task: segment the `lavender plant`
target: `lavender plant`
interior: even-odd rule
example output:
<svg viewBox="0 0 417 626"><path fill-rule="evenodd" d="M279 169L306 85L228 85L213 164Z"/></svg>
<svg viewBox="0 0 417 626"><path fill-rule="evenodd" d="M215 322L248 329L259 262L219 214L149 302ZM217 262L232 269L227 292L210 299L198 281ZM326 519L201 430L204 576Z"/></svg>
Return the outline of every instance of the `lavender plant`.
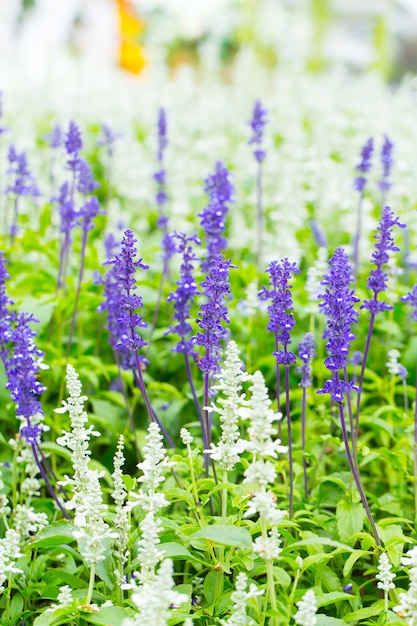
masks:
<svg viewBox="0 0 417 626"><path fill-rule="evenodd" d="M382 217L377 229L375 249L372 255L372 262L377 268L371 271L367 281L367 288L373 292L373 299L364 301L360 308L370 311L370 317L366 342L364 352L360 377L358 383L359 389L357 399L355 426L353 431L353 446L356 450L356 441L359 431L359 425L360 403L365 372L376 315L384 311L390 310L394 308L385 301L379 300L379 294L386 291L388 278L386 272L382 267L387 264L389 257L389 252L396 252L400 249L395 245L392 233L393 225L402 228L406 227L394 214L390 207L385 206L382 213Z"/></svg>
<svg viewBox="0 0 417 626"><path fill-rule="evenodd" d="M300 272L295 263L291 263L287 258L280 262L272 261L266 271L270 276L270 290L264 286L259 293L260 300L272 300L272 304L268 306L269 321L267 329L274 333L275 341L275 350L272 355L276 357L276 395L278 412L281 408L280 399L280 366L283 365L285 370L285 403L288 434L290 489L290 518L293 514L293 499L294 489L293 474L292 431L290 407L290 390L289 371L290 367L296 360L294 353L288 350L288 345L292 342L290 333L296 323L292 313L293 307L291 292L292 286L289 282L292 274L296 274ZM280 343L284 349L279 349ZM281 439L281 429L278 435Z"/></svg>
<svg viewBox="0 0 417 626"><path fill-rule="evenodd" d="M325 361L325 366L332 374L332 378L324 382L323 388L316 393L329 393L332 399L338 406L344 444L350 469L367 515L376 543L380 544L379 536L362 484L358 469L350 448L343 406L345 396L353 390L358 391L358 387L348 380L347 373L348 356L350 345L355 337L351 330L351 326L358 321L358 314L353 307L359 300L350 288L351 276L351 269L348 258L343 248L337 248L329 262L330 270L321 283L326 287L326 292L322 295L323 301L320 305L327 319L327 329L323 335L327 340L326 348L328 355ZM351 435L353 432L353 421L350 415ZM343 370L343 379L340 378L340 370Z"/></svg>
<svg viewBox="0 0 417 626"><path fill-rule="evenodd" d="M356 167L359 174L354 180L354 189L359 192L359 197L357 209L357 220L355 236L353 242L352 262L353 268L353 274L356 280L358 274L359 264L359 250L362 226L362 208L364 196L364 191L367 184L367 175L371 169L372 165L371 161L374 150L374 142L372 137L367 140L367 141L362 148L360 155L362 159Z"/></svg>
<svg viewBox="0 0 417 626"><path fill-rule="evenodd" d="M256 180L257 192L256 232L256 242L255 246L256 264L259 272L262 265L263 221L262 182L262 163L266 156L266 152L263 148L263 138L264 130L267 120L268 111L263 106L261 102L257 100L254 105L252 116L248 123L251 127L253 134L247 143L254 146L253 155L257 163L257 176Z"/></svg>

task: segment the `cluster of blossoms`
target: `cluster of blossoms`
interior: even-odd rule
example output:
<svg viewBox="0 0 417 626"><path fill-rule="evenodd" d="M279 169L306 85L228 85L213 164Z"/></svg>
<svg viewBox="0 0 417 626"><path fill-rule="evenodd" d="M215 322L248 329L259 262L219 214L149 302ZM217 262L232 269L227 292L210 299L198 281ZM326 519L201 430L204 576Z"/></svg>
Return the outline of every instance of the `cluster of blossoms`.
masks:
<svg viewBox="0 0 417 626"><path fill-rule="evenodd" d="M392 566L387 555L384 551L380 556L378 566L378 572L376 575L376 579L378 580L377 587L387 593L391 590L395 588L393 581L396 576L392 571Z"/></svg>
<svg viewBox="0 0 417 626"><path fill-rule="evenodd" d="M272 261L266 271L269 275L269 281L270 289L264 286L259 293L260 300L270 300L273 302L268 307L269 321L267 329L274 333L275 337L275 350L272 354L277 358L277 362L287 366L295 363L296 359L294 353L288 351L288 346L291 342L290 333L295 324L294 316L289 311L293 311L293 304L290 290L293 286L288 283L292 274L296 274L300 272L295 263L292 263L286 258L280 262L276 261ZM279 349L279 344L283 345L283 349Z"/></svg>
<svg viewBox="0 0 417 626"><path fill-rule="evenodd" d="M398 594L399 600L399 606L394 607L394 611L407 620L410 626L415 626L417 623L417 545L407 552L406 556L401 558L401 564L406 567L409 567L409 587L407 592L401 592Z"/></svg>
<svg viewBox="0 0 417 626"><path fill-rule="evenodd" d="M384 135L384 140L381 151L381 157L382 171L381 178L378 184L384 198L385 193L389 191L391 187L391 184L389 180L390 175L392 166L394 164L394 160L392 154L393 149L394 145L393 144L387 135Z"/></svg>
<svg viewBox="0 0 417 626"><path fill-rule="evenodd" d="M365 174L369 173L372 165L371 160L374 150L374 142L371 136L364 145L361 150L361 160L355 169L360 173L354 180L354 188L362 195L367 182Z"/></svg>
<svg viewBox="0 0 417 626"><path fill-rule="evenodd" d="M138 466L142 473L138 480L143 485L136 497L135 505L139 505L145 514L140 523L141 537L138 542L138 559L140 563L140 571L135 573L134 582L122 587L133 589L132 600L140 611L134 620L125 620L122 626L133 626L146 622L162 626L166 625L170 606L182 604L188 597L173 590L173 565L171 559L163 559L163 551L158 549L159 540L160 522L158 515L161 509L170 504L159 490L160 484L165 481L164 470L172 465L166 455L162 442L163 437L158 426L155 422L151 422L148 429L148 433L143 451L144 459Z"/></svg>
<svg viewBox="0 0 417 626"><path fill-rule="evenodd" d="M248 591L247 586L248 579L245 573L241 572L236 576L235 590L231 595L233 606L232 613L228 620L221 620L222 626L251 626L255 624L254 621L249 619L247 615L247 603L249 599L263 594L265 590L259 590L254 583L250 584Z"/></svg>
<svg viewBox="0 0 417 626"><path fill-rule="evenodd" d="M325 382L323 388L316 393L330 393L334 402L343 403L344 395L349 389L356 388L353 384L339 378L339 370L344 370L348 363L348 354L351 342L356 338L351 331L351 325L358 321L358 314L353 307L359 300L350 288L351 276L351 269L347 255L343 248L337 248L329 262L331 268L329 273L324 278L322 283L326 288L326 292L320 296L324 299L320 306L327 319L327 329L323 335L327 340L326 349L329 355L325 360L325 367L333 372L333 377Z"/></svg>
<svg viewBox="0 0 417 626"><path fill-rule="evenodd" d="M200 245L201 243L196 235L188 236L184 233L176 233L170 236L178 241L177 248L178 253L182 255L182 263L180 269L180 278L176 283L178 288L168 296L167 302L174 302L174 318L177 322L175 326L170 327L168 332L178 335L180 339L173 351L183 353L192 356L195 354L195 345L193 341L187 337L192 331L192 327L188 320L190 316L190 309L196 296L200 294L193 274L194 270L193 262L199 260L193 250L192 244Z"/></svg>
<svg viewBox="0 0 417 626"><path fill-rule="evenodd" d="M168 197L166 191L166 171L164 165L164 152L168 144L167 135L167 125L165 109L161 107L159 110L157 127L158 129L158 147L157 151L158 171L155 172L154 177L158 187L155 200L159 210L159 215L157 225L165 231L168 226L168 219L164 211L164 205L168 202Z"/></svg>
<svg viewBox="0 0 417 626"><path fill-rule="evenodd" d="M117 584L121 585L123 581L123 576L124 566L129 556L129 552L127 548L128 544L130 525L129 514L130 508L125 502L127 497L127 493L124 485L122 469L125 461L123 454L124 440L123 435L120 435L114 459L114 470L112 476L114 488L112 497L116 505L114 524L117 534L114 555L119 562L120 568L114 572Z"/></svg>
<svg viewBox="0 0 417 626"><path fill-rule="evenodd" d="M232 264L230 260L225 260L222 254L216 254L211 261L210 272L201 284L208 301L201 305L197 321L198 326L204 331L197 334L195 340L196 344L205 347L206 351L205 355L198 361L198 365L201 371L208 375L214 375L218 370L218 365L220 353L221 341L228 337L228 331L222 326L221 322L230 323L227 308L224 303L224 299L230 294L229 269L237 267Z"/></svg>
<svg viewBox="0 0 417 626"><path fill-rule="evenodd" d="M248 143L255 146L254 152L253 153L256 160L259 164L265 159L266 153L262 146L263 140L264 128L267 122L267 117L268 111L263 106L261 102L257 100L254 105L252 116L248 123L251 128L253 133Z"/></svg>
<svg viewBox="0 0 417 626"><path fill-rule="evenodd" d="M76 529L73 534L79 541L80 550L87 565L92 567L105 558L106 542L116 536L104 520L108 507L103 502L103 498L99 480L104 474L89 468L89 461L91 453L89 449L89 442L91 435L100 436L99 432L95 431L92 425L85 427L89 417L84 409L84 403L88 398L82 395L82 387L77 373L73 367L67 364L67 387L70 395L63 403L63 407L54 410L58 413L68 413L71 421L71 432L63 431L63 435L56 440L58 444L68 448L71 452L71 456L73 468L73 478L65 476L64 485L71 485L73 492L73 496L66 506L75 511L74 522Z"/></svg>
<svg viewBox="0 0 417 626"><path fill-rule="evenodd" d="M210 200L208 205L199 215L201 218L201 225L205 233L205 241L207 252L207 256L202 263L201 266L203 272L209 272L215 259L226 246L227 242L223 234L225 229L225 219L230 205L234 200L234 187L230 180L231 174L220 160L216 164L214 173L208 176L205 181L205 191L209 196Z"/></svg>
<svg viewBox="0 0 417 626"><path fill-rule="evenodd" d="M7 580L10 580L10 576L14 574L22 574L24 571L16 566L16 561L23 555L20 549L20 535L15 529L7 529L4 538L0 539L0 594L5 588L5 584Z"/></svg>
<svg viewBox="0 0 417 626"><path fill-rule="evenodd" d="M134 369L136 365L137 352L147 344L136 330L137 327L144 328L148 325L136 311L144 306L141 297L133 293L136 288L135 272L137 267L147 271L148 266L142 263L142 259L136 260L137 252L135 245L136 241L132 230L126 230L122 239L120 253L116 255L114 259L108 261L104 264L112 266L103 281L105 301L99 306L99 311L107 310L107 328L109 332L109 340L113 348L117 350L120 355L121 366L125 369Z"/></svg>
<svg viewBox="0 0 417 626"><path fill-rule="evenodd" d="M299 357L303 364L295 369L297 372L301 373L301 380L299 385L304 388L311 386L312 382L312 372L311 361L315 354L315 345L313 333L307 333L300 342L299 347Z"/></svg>
<svg viewBox="0 0 417 626"><path fill-rule="evenodd" d="M19 208L19 199L26 196L38 197L40 193L35 180L28 166L27 157L25 152L18 153L13 144L11 144L8 151L7 158L9 166L7 171L8 179L8 183L4 192L14 198L13 207L13 220L9 231L13 239L17 233L17 223Z"/></svg>
<svg viewBox="0 0 417 626"><path fill-rule="evenodd" d="M401 223L391 210L388 205L383 208L382 218L377 228L378 232L375 236L376 240L375 247L371 260L377 269L371 271L367 281L367 287L373 292L374 296L372 300L365 300L361 308L364 308L374 314L387 310L392 310L392 306L383 301L378 301L378 294L386 290L388 278L386 273L382 268L389 260L389 252L396 252L400 249L395 245L392 233L392 228L396 225L401 228L405 228L405 224Z"/></svg>
<svg viewBox="0 0 417 626"><path fill-rule="evenodd" d="M254 487L254 493L245 516L250 516L258 513L267 525L276 526L287 513L277 508L275 495L268 489L268 485L275 482L276 474L275 465L268 459L277 457L278 453L286 453L288 450L286 446L282 446L280 440L272 438L275 433L274 424L277 420L282 419L282 415L271 410L271 403L262 373L257 370L250 378L248 406L241 409L242 416L249 419L249 426L248 430L249 440L244 442L244 449L253 454L253 460L244 473L245 477L244 482ZM259 544L254 547L258 550Z"/></svg>
<svg viewBox="0 0 417 626"><path fill-rule="evenodd" d="M64 181L59 188L57 196L52 199L58 206L60 217L60 231L63 237L60 255L60 264L58 276L58 288L64 283L71 241L71 231L78 225L82 225L84 240L86 240L87 233L93 226L93 219L101 212L97 197L89 195L99 186L95 180L88 164L80 155L83 144L80 129L74 121L70 121L68 129L63 140L67 158L66 166L70 173L70 180ZM84 198L79 209L77 207L75 195L76 190ZM83 241L83 247L82 251L84 254L86 241Z"/></svg>
<svg viewBox="0 0 417 626"><path fill-rule="evenodd" d="M245 393L242 393L242 382L247 379L247 375L242 369L242 363L240 359L240 351L236 343L231 340L227 346L224 364L219 373L215 375L216 383L213 389L222 393L212 405L211 410L219 414L221 430L221 439L216 445L211 443L210 455L224 471L231 471L239 460L240 455L246 444L240 439L239 420L242 408L245 404Z"/></svg>
<svg viewBox="0 0 417 626"><path fill-rule="evenodd" d="M317 602L316 597L314 591L311 589L306 592L302 598L296 605L298 609L294 617L295 623L300 626L315 626L317 622Z"/></svg>

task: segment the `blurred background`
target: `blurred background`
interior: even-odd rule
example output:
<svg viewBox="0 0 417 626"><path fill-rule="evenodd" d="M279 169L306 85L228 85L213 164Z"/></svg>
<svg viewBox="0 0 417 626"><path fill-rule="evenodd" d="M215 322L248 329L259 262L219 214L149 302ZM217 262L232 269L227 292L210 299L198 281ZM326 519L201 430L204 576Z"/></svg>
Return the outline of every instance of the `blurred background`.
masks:
<svg viewBox="0 0 417 626"><path fill-rule="evenodd" d="M64 55L110 67L117 67L130 74L140 76L162 63L173 72L186 63L200 70L209 67L223 73L225 80L242 50L250 52L262 66L272 69L280 65L292 65L310 72L324 72L337 65L354 72L374 71L388 81L396 82L406 73L415 72L417 68L417 0L121 0L0 0L0 63L23 68L35 79L46 76L52 62Z"/></svg>

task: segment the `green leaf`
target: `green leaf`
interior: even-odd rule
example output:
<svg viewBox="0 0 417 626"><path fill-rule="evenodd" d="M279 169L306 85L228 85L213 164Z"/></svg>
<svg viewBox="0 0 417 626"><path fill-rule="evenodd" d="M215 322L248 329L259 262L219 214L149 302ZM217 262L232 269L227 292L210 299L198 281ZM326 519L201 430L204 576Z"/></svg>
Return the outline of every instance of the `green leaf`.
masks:
<svg viewBox="0 0 417 626"><path fill-rule="evenodd" d="M76 541L73 534L75 527L71 522L59 521L50 524L41 530L31 544L31 546L36 548L53 547Z"/></svg>
<svg viewBox="0 0 417 626"><path fill-rule="evenodd" d="M317 614L316 619L316 626L346 626L346 622L343 620L325 615L323 614Z"/></svg>
<svg viewBox="0 0 417 626"><path fill-rule="evenodd" d="M337 504L336 515L337 525L339 536L342 541L348 541L353 535L362 531L365 515L365 511L361 502L352 502L342 498Z"/></svg>
<svg viewBox="0 0 417 626"><path fill-rule="evenodd" d="M193 560L201 563L200 559L196 558L186 547L178 543L174 542L167 542L165 543L161 543L159 547L163 554L164 558L178 559Z"/></svg>
<svg viewBox="0 0 417 626"><path fill-rule="evenodd" d="M360 609L356 611L350 613L344 616L344 621L355 622L360 620L369 618L381 614L384 610L384 600L375 602L372 606Z"/></svg>
<svg viewBox="0 0 417 626"><path fill-rule="evenodd" d="M273 568L273 573L275 581L282 587L285 589L288 588L291 583L291 577L283 568L275 566Z"/></svg>
<svg viewBox="0 0 417 626"><path fill-rule="evenodd" d="M208 575L204 578L203 589L205 598L209 606L214 604L216 584L218 572L214 571L210 571Z"/></svg>
<svg viewBox="0 0 417 626"><path fill-rule="evenodd" d="M322 594L317 594L317 604L318 608L332 604L339 601L347 600L351 600L352 596L347 593L336 591Z"/></svg>
<svg viewBox="0 0 417 626"><path fill-rule="evenodd" d="M295 542L290 545L291 549L295 547L305 546L312 545L319 545L335 547L340 549L340 550L352 552L353 548L352 547L335 540L325 537L317 536Z"/></svg>
<svg viewBox="0 0 417 626"><path fill-rule="evenodd" d="M343 572L343 577L346 578L349 576L352 570L354 565L358 559L365 555L370 554L370 552L365 550L354 550L354 552L350 555L349 556L344 565Z"/></svg>
<svg viewBox="0 0 417 626"><path fill-rule="evenodd" d="M114 607L108 607L102 608L98 611L93 613L81 612L82 617L86 622L100 626L114 626L123 622L121 621L131 615L124 609L119 607L112 606Z"/></svg>
<svg viewBox="0 0 417 626"><path fill-rule="evenodd" d="M252 549L252 540L249 531L245 528L236 527L227 525L221 525L220 524L206 527L198 531L188 538L193 546L193 541L203 539L219 545L223 545L241 548L244 549Z"/></svg>

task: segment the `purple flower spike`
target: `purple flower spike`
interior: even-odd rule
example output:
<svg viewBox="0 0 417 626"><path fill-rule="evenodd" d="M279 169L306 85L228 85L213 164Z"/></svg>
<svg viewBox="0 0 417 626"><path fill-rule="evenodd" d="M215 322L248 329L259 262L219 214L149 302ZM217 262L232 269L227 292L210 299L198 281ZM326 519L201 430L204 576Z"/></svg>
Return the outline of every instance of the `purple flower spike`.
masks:
<svg viewBox="0 0 417 626"><path fill-rule="evenodd" d="M383 145L381 150L381 154L382 174L381 179L378 184L381 191L386 193L391 188L391 184L389 180L391 169L394 162L392 155L392 152L394 145L390 140L387 135L384 135L384 140Z"/></svg>
<svg viewBox="0 0 417 626"><path fill-rule="evenodd" d="M248 123L252 129L253 133L252 137L248 141L249 145L254 144L256 148L253 153L257 161L260 162L265 159L266 153L262 148L264 128L267 122L267 110L263 107L261 102L257 100L254 105L252 117Z"/></svg>
<svg viewBox="0 0 417 626"><path fill-rule="evenodd" d="M115 347L120 353L124 357L129 355L134 356L137 351L147 345L146 341L136 332L136 327L143 328L147 327L147 323L143 321L142 317L136 313L137 309L142 308L143 304L141 297L133 293L136 288L135 272L137 267L147 270L148 266L142 263L142 259L135 260L137 253L135 245L136 241L132 230L126 230L121 244L121 252L109 263L114 264L114 276L120 296L117 302L118 311L113 311L117 316L117 322L120 327L120 332Z"/></svg>
<svg viewBox="0 0 417 626"><path fill-rule="evenodd" d="M198 366L202 372L211 376L219 370L219 362L221 346L221 340L225 339L227 335L226 329L222 325L222 321L229 325L228 310L223 301L227 297L231 290L229 280L229 270L235 267L230 260L225 260L223 254L218 254L213 257L211 263L210 272L201 284L207 297L207 303L201 305L197 321L198 326L202 329L203 333L198 333L195 339L195 343L206 348L205 356L198 361Z"/></svg>
<svg viewBox="0 0 417 626"><path fill-rule="evenodd" d="M314 337L312 333L306 333L303 340L299 343L299 357L302 361L302 365L295 370L303 375L302 376L299 386L306 388L312 384L312 374L311 361L315 354L315 348Z"/></svg>
<svg viewBox="0 0 417 626"><path fill-rule="evenodd" d="M30 195L35 196L41 195L36 185L34 178L29 169L27 159L25 152L18 153L13 145L10 145L7 157L9 163L9 167L7 171L11 178L11 182L6 189L6 193L13 193L17 196L26 196Z"/></svg>
<svg viewBox="0 0 417 626"><path fill-rule="evenodd" d="M56 124L52 131L44 135L43 137L48 143L51 148L55 149L61 147L63 144L63 135L62 130L59 124Z"/></svg>
<svg viewBox="0 0 417 626"><path fill-rule="evenodd" d="M417 284L415 284L409 293L401 298L401 301L410 303L414 310L412 314L412 319L417 322Z"/></svg>
<svg viewBox="0 0 417 626"><path fill-rule="evenodd" d="M209 195L210 199L208 206L198 215L201 217L201 225L205 232L205 239L207 250L207 257L201 265L203 272L209 272L213 259L227 246L227 241L223 235L225 228L225 218L229 208L230 203L234 202L234 187L230 181L231 174L221 161L216 162L214 173L208 176L205 181L205 192Z"/></svg>
<svg viewBox="0 0 417 626"><path fill-rule="evenodd" d="M109 126L104 123L101 126L102 133L102 138L99 139L97 143L98 146L105 146L108 156L112 157L114 150L114 145L117 140L122 137L122 133L114 133Z"/></svg>
<svg viewBox="0 0 417 626"><path fill-rule="evenodd" d="M312 219L310 222L311 229L316 243L319 247L322 247L327 248L327 239L326 235L319 225L316 220Z"/></svg>
<svg viewBox="0 0 417 626"><path fill-rule="evenodd" d="M77 190L81 193L85 195L92 193L94 190L100 186L98 182L94 179L90 166L83 158L79 158L78 163L78 179Z"/></svg>
<svg viewBox="0 0 417 626"><path fill-rule="evenodd" d="M354 179L354 188L360 193L362 193L367 183L367 178L363 175L370 171L371 167L371 159L373 154L374 148L374 142L372 137L367 140L360 153L362 159L356 167L356 170L361 174Z"/></svg>
<svg viewBox="0 0 417 626"><path fill-rule="evenodd" d="M386 291L388 278L382 267L389 262L389 252L396 252L400 249L395 245L392 233L392 227L396 225L401 228L405 228L405 224L399 221L389 206L385 206L383 210L382 217L377 229L378 233L374 236L377 242L371 259L372 263L376 265L376 269L371 271L367 281L367 288L373 291L374 297L372 300L366 300L361 307L366 309L376 314L385 310L391 310L393 307L384 301L378 301L377 298L379 293Z"/></svg>
<svg viewBox="0 0 417 626"><path fill-rule="evenodd" d="M344 394L350 389L355 389L354 385L338 379L338 372L346 367L348 363L348 354L351 342L356 338L351 331L351 325L358 321L358 314L353 307L359 300L350 288L351 278L351 269L348 257L343 248L337 248L329 262L331 268L329 273L324 278L322 282L327 291L319 296L324 300L319 304L327 318L327 329L322 337L327 339L326 349L329 355L325 361L325 367L334 373L333 378L325 383L323 388L316 393L331 393L334 402L343 402Z"/></svg>
<svg viewBox="0 0 417 626"><path fill-rule="evenodd" d="M68 157L67 164L69 169L74 172L78 169L80 160L79 157L79 152L83 145L80 129L74 121L70 121L69 127L64 139L64 144Z"/></svg>
<svg viewBox="0 0 417 626"><path fill-rule="evenodd" d="M194 269L193 262L198 260L191 244L202 245L196 235L188 236L184 233L176 233L170 236L172 242L178 241L177 248L178 253L182 255L182 263L180 269L180 278L176 283L178 287L175 292L171 293L166 301L174 303L174 318L178 323L169 329L168 333L174 333L178 335L180 339L173 351L195 356L195 344L193 340L186 338L192 331L192 327L188 320L190 316L190 309L196 296L200 294L193 275Z"/></svg>
<svg viewBox="0 0 417 626"><path fill-rule="evenodd" d="M96 196L90 196L86 201L80 210L79 215L81 217L81 221L79 222L82 226L84 230L90 230L94 228L93 221L98 214L105 214L105 210L100 210L100 206L98 200Z"/></svg>
<svg viewBox="0 0 417 626"><path fill-rule="evenodd" d="M168 201L168 197L166 191L166 171L164 167L164 152L168 144L167 135L167 125L165 109L161 107L159 110L157 127L158 131L158 140L157 157L159 170L154 173L154 179L157 184L157 190L155 200L160 212L157 224L159 228L166 230L168 227L168 218L164 213L163 207Z"/></svg>
<svg viewBox="0 0 417 626"><path fill-rule="evenodd" d="M288 283L292 274L296 274L300 272L295 263L292 263L286 258L280 262L276 261L272 261L266 271L270 277L269 281L270 289L263 287L259 294L260 300L271 300L272 304L268 308L268 312L270 320L268 324L267 329L274 333L276 340L276 350L272 354L277 357L277 362L281 364L288 365L295 363L296 359L294 353L288 351L287 347L291 342L290 333L295 324L294 318L292 314L287 312L293 310L292 296L290 290L293 286ZM278 350L278 344L283 344L284 350Z"/></svg>
<svg viewBox="0 0 417 626"><path fill-rule="evenodd" d="M6 387L10 392L13 400L16 404L16 414L25 418L30 426L30 418L38 414L43 414L42 408L37 396L43 393L45 389L44 385L36 378L40 369L39 364L39 359L44 354L34 346L33 338L37 334L31 329L30 324L39 321L31 315L24 313L18 314L14 313L10 316L13 330L11 338L14 348L5 365L8 380Z"/></svg>
<svg viewBox="0 0 417 626"><path fill-rule="evenodd" d="M77 218L78 214L75 208L75 204L70 194L70 186L68 182L64 182L59 189L59 195L54 200L58 205L60 216L60 231L64 233L69 233L74 228L77 223Z"/></svg>

